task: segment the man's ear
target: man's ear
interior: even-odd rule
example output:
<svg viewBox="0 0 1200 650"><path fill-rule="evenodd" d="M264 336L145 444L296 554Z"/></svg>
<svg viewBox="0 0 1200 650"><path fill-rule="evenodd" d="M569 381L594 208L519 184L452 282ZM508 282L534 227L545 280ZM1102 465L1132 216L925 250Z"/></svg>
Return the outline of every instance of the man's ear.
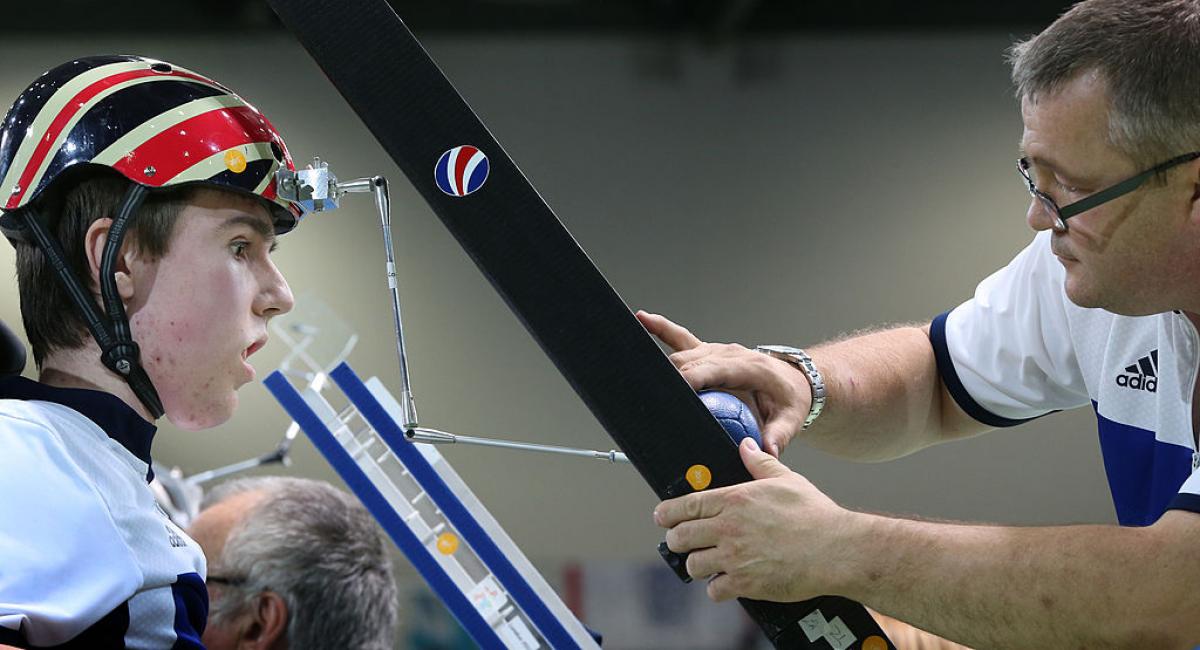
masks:
<svg viewBox="0 0 1200 650"><path fill-rule="evenodd" d="M107 242L112 222L111 218L100 218L91 223L85 235L85 249L88 263L89 289L95 294L100 294L100 271L104 248ZM130 271L135 246L129 246L129 233L127 230L125 239L122 243L123 250L117 261L115 276L119 295L126 301L130 300L134 293L134 285Z"/></svg>
<svg viewBox="0 0 1200 650"><path fill-rule="evenodd" d="M1193 185L1192 208L1192 212L1196 213L1198 208L1200 208L1200 168L1198 168L1192 177ZM1191 168L1193 164L1189 164L1185 167Z"/></svg>
<svg viewBox="0 0 1200 650"><path fill-rule="evenodd" d="M268 590L260 593L252 604L251 619L242 631L238 643L239 650L266 650L288 648L288 640L286 636L289 614L286 602L279 594Z"/></svg>

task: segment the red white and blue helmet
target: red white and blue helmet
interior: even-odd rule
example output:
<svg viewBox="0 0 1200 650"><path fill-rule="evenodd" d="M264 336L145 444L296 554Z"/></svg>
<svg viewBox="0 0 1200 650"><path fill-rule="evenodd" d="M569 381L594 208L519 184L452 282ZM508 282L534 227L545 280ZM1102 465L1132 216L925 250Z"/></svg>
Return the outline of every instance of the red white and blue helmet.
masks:
<svg viewBox="0 0 1200 650"><path fill-rule="evenodd" d="M276 171L295 167L283 139L265 116L228 88L200 74L166 62L132 55L108 55L76 59L45 72L18 97L0 126L0 208L8 214L32 203L64 177L89 165L105 167L150 190L192 184L207 185L260 197L271 207L277 234L292 230L303 215L303 207L278 197Z"/></svg>

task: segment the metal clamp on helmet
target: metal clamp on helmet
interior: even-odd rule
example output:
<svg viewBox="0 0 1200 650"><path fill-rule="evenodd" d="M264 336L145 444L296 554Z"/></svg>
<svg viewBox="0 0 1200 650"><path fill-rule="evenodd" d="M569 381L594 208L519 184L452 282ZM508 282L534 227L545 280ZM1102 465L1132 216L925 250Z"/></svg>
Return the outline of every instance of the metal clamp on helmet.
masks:
<svg viewBox="0 0 1200 650"><path fill-rule="evenodd" d="M339 206L339 200L342 192L339 188L337 178L329 169L328 164L315 156L308 168L297 170L282 168L276 172L276 181L279 197L301 206L305 212L335 211Z"/></svg>

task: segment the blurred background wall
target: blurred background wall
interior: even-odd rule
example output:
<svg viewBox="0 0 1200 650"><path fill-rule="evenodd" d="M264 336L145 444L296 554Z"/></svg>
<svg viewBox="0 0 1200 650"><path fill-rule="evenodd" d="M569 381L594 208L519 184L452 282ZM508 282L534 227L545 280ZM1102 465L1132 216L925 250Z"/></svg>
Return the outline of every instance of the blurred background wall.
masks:
<svg viewBox="0 0 1200 650"><path fill-rule="evenodd" d="M707 340L805 345L883 323L922 322L968 298L977 282L1011 258L1032 236L1023 219L1029 197L1013 169L1021 126L1003 55L1010 43L1050 21L1062 3L1040 7L1040 14L912 25L872 25L871 3L852 3L844 23L793 28L751 7L746 29L653 23L653 29L546 27L488 30L486 23L461 31L430 18L412 24L433 56L630 306L665 313ZM318 154L343 178L382 173L393 181L394 227L414 386L423 424L454 432L609 450L610 439L297 43L255 5L244 9L252 24L227 31L214 24L192 33L164 12L137 14L131 29L9 29L0 43L0 96L10 101L43 70L76 56L120 51L162 58L212 76L254 102L284 134L298 163ZM1114 521L1090 413L1066 413L884 464L849 464L794 443L784 459L847 507L933 517L1028 524ZM658 562L654 548L663 535L650 521L655 497L629 466L458 446L442 450L529 557L555 582L563 567L582 562ZM394 387L398 375L377 220L368 198L351 196L338 213L314 216L284 240L275 257L297 295L329 304L362 338L350 361L362 376L377 375ZM191 474L272 449L289 420L260 384L243 388L241 412L226 425L196 434L161 425L154 458ZM298 441L292 467L267 470L339 481L306 440ZM17 327L20 322L14 281L0 283L0 317ZM284 351L271 345L255 357L260 378L275 367ZM11 249L1 247L0 267L11 269ZM866 23L857 29L852 13L857 6ZM416 580L401 561L401 579Z"/></svg>

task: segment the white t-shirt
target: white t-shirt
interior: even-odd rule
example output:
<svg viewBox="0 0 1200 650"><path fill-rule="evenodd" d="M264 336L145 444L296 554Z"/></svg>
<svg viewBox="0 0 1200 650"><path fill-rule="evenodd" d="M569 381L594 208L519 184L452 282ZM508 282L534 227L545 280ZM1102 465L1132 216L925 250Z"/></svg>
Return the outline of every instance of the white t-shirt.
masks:
<svg viewBox="0 0 1200 650"><path fill-rule="evenodd" d="M995 426L1011 426L1054 411L1091 404L1096 411L1103 458L1119 522L1123 525L1152 525L1167 508L1200 512L1200 460L1192 427L1192 398L1200 361L1200 337L1187 317L1176 311L1141 317L1120 316L1103 310L1077 307L1064 293L1065 270L1049 249L1050 232L1042 232L1011 262L979 284L973 298L932 321L931 336L941 377L959 406L978 421Z"/></svg>
<svg viewBox="0 0 1200 650"><path fill-rule="evenodd" d="M207 568L201 549L161 511L148 487L150 443L156 429L115 396L95 391L49 387L20 377L0 379L0 643L20 646L86 648L202 648L199 639L207 617L207 592L202 580Z"/></svg>

